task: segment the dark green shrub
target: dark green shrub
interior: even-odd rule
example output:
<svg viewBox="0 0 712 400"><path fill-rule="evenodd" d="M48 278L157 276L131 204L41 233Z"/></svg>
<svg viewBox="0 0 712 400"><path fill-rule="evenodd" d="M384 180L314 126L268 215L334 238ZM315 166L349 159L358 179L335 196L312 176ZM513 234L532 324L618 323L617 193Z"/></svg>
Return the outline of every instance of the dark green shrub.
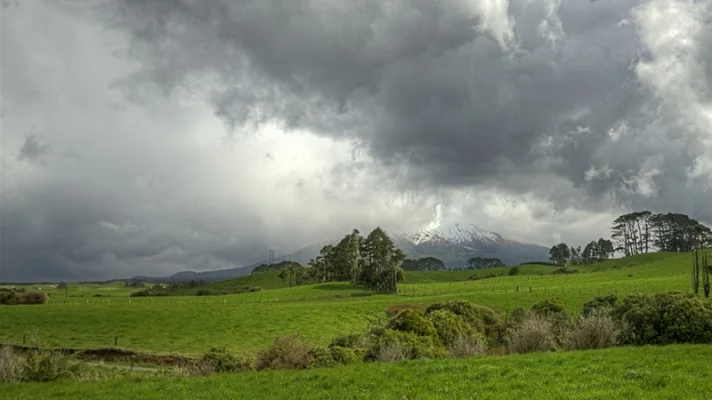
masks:
<svg viewBox="0 0 712 400"><path fill-rule="evenodd" d="M613 316L622 320L627 326L623 336L624 343L640 345L652 344L691 343L712 343L712 301L697 297L691 293L669 292L671 293L648 294L628 296L611 311Z"/></svg>
<svg viewBox="0 0 712 400"><path fill-rule="evenodd" d="M352 349L362 347L363 341L363 336L356 334L352 334L350 335L346 335L342 336L332 339L331 343L330 343L329 347L343 347Z"/></svg>
<svg viewBox="0 0 712 400"><path fill-rule="evenodd" d="M385 314L389 317L393 317L402 311L407 310L414 310L424 312L425 308L422 304L408 303L398 303L390 305L385 311Z"/></svg>
<svg viewBox="0 0 712 400"><path fill-rule="evenodd" d="M204 354L201 361L211 366L217 372L238 372L242 371L253 370L255 366L255 358L251 355L236 355L228 353L224 348L211 348L208 352Z"/></svg>
<svg viewBox="0 0 712 400"><path fill-rule="evenodd" d="M299 334L294 334L276 338L272 346L258 353L255 367L257 370L270 369L304 369L309 367L313 361L313 355L311 346L301 342Z"/></svg>
<svg viewBox="0 0 712 400"><path fill-rule="evenodd" d="M337 363L334 359L330 350L326 348L320 347L315 347L311 349L309 356L310 359L308 367L312 368L334 367Z"/></svg>
<svg viewBox="0 0 712 400"><path fill-rule="evenodd" d="M459 316L447 310L442 309L434 311L428 314L428 318L433 324L442 343L446 346L450 346L460 337L474 336L478 334L476 331Z"/></svg>
<svg viewBox="0 0 712 400"><path fill-rule="evenodd" d="M386 328L403 332L409 332L421 336L428 336L437 337L437 333L432 323L425 316L422 312L416 310L408 309L402 311L388 321Z"/></svg>
<svg viewBox="0 0 712 400"><path fill-rule="evenodd" d="M202 290L198 290L195 294L197 296L209 296L221 294L222 293L215 292L214 290L210 289L200 289Z"/></svg>
<svg viewBox="0 0 712 400"><path fill-rule="evenodd" d="M465 301L447 301L433 304L426 309L426 316L438 310L447 310L459 316L476 331L484 334L487 339L489 347L494 347L502 342L505 332L505 325L500 315L490 308L473 304Z"/></svg>
<svg viewBox="0 0 712 400"><path fill-rule="evenodd" d="M558 297L553 297L555 298L546 299L533 305L532 310L535 314L539 315L548 316L555 314L562 315L566 315L566 311L563 304L562 300Z"/></svg>
<svg viewBox="0 0 712 400"><path fill-rule="evenodd" d="M339 364L353 364L358 362L362 360L363 354L359 356L354 349L338 346L330 346L329 350L334 361Z"/></svg>
<svg viewBox="0 0 712 400"><path fill-rule="evenodd" d="M512 266L508 271L508 275L510 276L514 276L519 274L520 270L518 266Z"/></svg>
<svg viewBox="0 0 712 400"><path fill-rule="evenodd" d="M618 300L617 296L613 295L605 296L596 297L592 300L585 303L583 307L583 315L586 316L595 310L610 309L616 306Z"/></svg>

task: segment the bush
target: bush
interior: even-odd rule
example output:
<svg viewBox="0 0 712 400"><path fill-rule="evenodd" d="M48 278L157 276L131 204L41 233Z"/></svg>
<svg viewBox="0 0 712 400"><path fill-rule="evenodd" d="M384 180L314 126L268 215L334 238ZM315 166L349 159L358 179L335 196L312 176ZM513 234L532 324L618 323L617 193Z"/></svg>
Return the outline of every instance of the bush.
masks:
<svg viewBox="0 0 712 400"><path fill-rule="evenodd" d="M455 338L448 346L448 350L451 356L455 358L460 358L471 357L477 355L481 355L485 353L487 349L487 344L485 339L480 333L476 333L471 336L462 335Z"/></svg>
<svg viewBox="0 0 712 400"><path fill-rule="evenodd" d="M312 364L313 358L312 349L310 345L301 342L299 334L295 334L276 338L272 346L258 353L255 367L257 370L272 369L303 369L307 368Z"/></svg>
<svg viewBox="0 0 712 400"><path fill-rule="evenodd" d="M555 350L556 346L556 337L553 324L547 317L541 315L533 314L527 317L520 323L515 326L508 334L506 340L507 350L511 353L545 352Z"/></svg>
<svg viewBox="0 0 712 400"><path fill-rule="evenodd" d="M329 350L334 361L339 364L353 364L358 362L362 360L362 356L359 356L355 350L351 348L344 347L338 346L330 346Z"/></svg>
<svg viewBox="0 0 712 400"><path fill-rule="evenodd" d="M605 296L596 297L592 300L585 303L583 307L583 315L586 316L592 312L600 309L610 310L617 305L618 300L617 296L613 295Z"/></svg>
<svg viewBox="0 0 712 400"><path fill-rule="evenodd" d="M535 314L543 316L558 315L566 315L566 311L563 304L562 300L558 297L553 298L544 300L540 302L533 305L532 310Z"/></svg>
<svg viewBox="0 0 712 400"><path fill-rule="evenodd" d="M712 343L712 304L710 300L700 298L691 293L670 292L670 293L635 295L626 298L612 310L612 315L626 323L626 329L623 336L623 343L641 345L652 344L691 343Z"/></svg>
<svg viewBox="0 0 712 400"><path fill-rule="evenodd" d="M436 329L437 335L441 341L445 346L449 346L453 344L455 340L461 337L471 337L479 334L459 316L447 310L444 309L431 312L428 316L428 318Z"/></svg>
<svg viewBox="0 0 712 400"><path fill-rule="evenodd" d="M255 358L251 355L247 354L241 355L228 354L224 348L219 349L215 348L211 348L208 352L204 354L201 360L204 364L211 366L214 371L219 372L238 372L242 371L253 370L255 366Z"/></svg>
<svg viewBox="0 0 712 400"><path fill-rule="evenodd" d="M393 304L388 307L385 311L386 317L393 317L402 311L407 310L414 310L424 312L425 309L423 305L412 303L396 303L398 304Z"/></svg>
<svg viewBox="0 0 712 400"><path fill-rule="evenodd" d="M0 304L6 305L39 304L45 304L49 299L48 294L43 292L25 292L25 290L7 289L2 289L0 292Z"/></svg>
<svg viewBox="0 0 712 400"><path fill-rule="evenodd" d="M372 334L371 347L367 355L368 359L383 361L394 361L398 359L407 358L413 359L422 358L441 358L447 356L447 352L440 342L436 335L428 336L424 336L418 335L412 332L407 332L390 329L376 329Z"/></svg>
<svg viewBox="0 0 712 400"><path fill-rule="evenodd" d="M10 347L2 347L0 350L0 383L18 383L24 381L24 361L19 357L15 356L13 349Z"/></svg>
<svg viewBox="0 0 712 400"><path fill-rule="evenodd" d="M623 330L620 322L615 320L603 309L595 309L585 316L578 317L564 334L563 341L564 347L569 350L574 350L597 349L611 347L618 345Z"/></svg>
<svg viewBox="0 0 712 400"><path fill-rule="evenodd" d="M326 348L320 347L315 347L310 350L309 357L309 363L308 367L314 367L318 368L325 367L332 367L337 364L332 355L331 350Z"/></svg>
<svg viewBox="0 0 712 400"><path fill-rule="evenodd" d="M518 275L520 271L518 266L513 266L508 270L508 274L509 276L513 276Z"/></svg>
<svg viewBox="0 0 712 400"><path fill-rule="evenodd" d="M500 316L493 310L487 307L477 305L464 301L450 301L433 304L426 309L426 316L438 310L447 310L459 316L476 331L484 334L490 347L494 347L503 341L505 332L505 325Z"/></svg>
<svg viewBox="0 0 712 400"><path fill-rule="evenodd" d="M437 332L432 322L428 320L422 312L412 309L408 309L402 311L388 321L387 327L385 328L403 332L409 332L421 336L428 336L437 337Z"/></svg>
<svg viewBox="0 0 712 400"><path fill-rule="evenodd" d="M31 350L25 359L23 369L24 381L51 381L63 378L81 378L91 374L92 370L89 366L78 361L75 356L62 352L42 350Z"/></svg>

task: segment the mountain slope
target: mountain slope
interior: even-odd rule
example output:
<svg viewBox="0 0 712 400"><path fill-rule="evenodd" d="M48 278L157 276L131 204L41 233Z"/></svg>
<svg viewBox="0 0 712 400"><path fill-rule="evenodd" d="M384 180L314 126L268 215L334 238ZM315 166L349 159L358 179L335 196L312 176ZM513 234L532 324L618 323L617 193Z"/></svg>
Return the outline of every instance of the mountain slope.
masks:
<svg viewBox="0 0 712 400"><path fill-rule="evenodd" d="M470 257L498 258L504 263L510 265L530 261L543 261L548 259L548 248L539 245L524 243L507 239L497 233L485 231L473 225L454 224L440 229L425 229L414 234L398 233L393 235L394 241L410 258L417 258L429 256L441 259L448 268L464 267Z"/></svg>

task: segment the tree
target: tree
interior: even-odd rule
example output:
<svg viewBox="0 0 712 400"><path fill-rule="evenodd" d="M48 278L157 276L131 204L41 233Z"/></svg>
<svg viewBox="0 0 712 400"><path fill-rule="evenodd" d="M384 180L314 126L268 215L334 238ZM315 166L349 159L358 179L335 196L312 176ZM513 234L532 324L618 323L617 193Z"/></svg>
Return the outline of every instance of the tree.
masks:
<svg viewBox="0 0 712 400"><path fill-rule="evenodd" d="M418 271L439 271L447 269L444 262L434 257L425 257L416 260L414 259L406 259L402 262L401 266L403 270Z"/></svg>
<svg viewBox="0 0 712 400"><path fill-rule="evenodd" d="M565 265L570 260L571 254L570 249L566 243L561 243L552 247L549 252L550 257L550 261L558 265Z"/></svg>
<svg viewBox="0 0 712 400"><path fill-rule="evenodd" d="M360 281L370 286L391 293L397 292L397 281L403 279L403 274L399 264L405 259L405 255L400 249L396 248L394 244L384 231L380 227L376 227L363 241L363 246L362 250L363 260L363 267Z"/></svg>

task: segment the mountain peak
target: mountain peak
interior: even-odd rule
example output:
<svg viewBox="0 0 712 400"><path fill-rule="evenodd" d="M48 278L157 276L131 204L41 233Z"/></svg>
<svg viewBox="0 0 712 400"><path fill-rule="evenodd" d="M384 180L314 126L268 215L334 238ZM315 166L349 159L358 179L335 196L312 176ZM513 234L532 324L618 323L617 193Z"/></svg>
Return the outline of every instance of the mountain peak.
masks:
<svg viewBox="0 0 712 400"><path fill-rule="evenodd" d="M457 223L448 226L428 227L421 230L413 234L399 233L395 235L400 239L404 239L416 246L427 244L446 244L457 245L481 243L494 243L505 239L497 233L484 230L472 224L461 224Z"/></svg>

